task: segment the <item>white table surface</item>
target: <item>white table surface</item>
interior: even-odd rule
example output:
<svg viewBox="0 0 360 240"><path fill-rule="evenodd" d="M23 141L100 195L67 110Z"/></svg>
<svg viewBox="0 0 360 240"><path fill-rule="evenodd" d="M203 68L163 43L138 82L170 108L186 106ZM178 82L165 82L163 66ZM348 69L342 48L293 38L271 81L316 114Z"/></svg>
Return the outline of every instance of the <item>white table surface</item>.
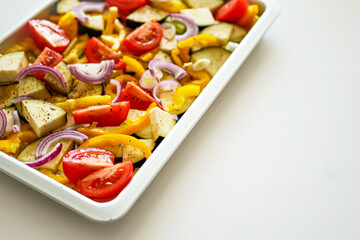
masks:
<svg viewBox="0 0 360 240"><path fill-rule="evenodd" d="M360 0L346 0L342 1L278 0L282 9L281 15L215 102L126 216L119 221L106 225L94 223L87 220L0 172L0 239L124 239L128 240L147 239L285 239L321 239L360 240L360 60ZM1 0L0 30L8 26L34 4L39 4L45 0L18 0L14 1Z"/></svg>

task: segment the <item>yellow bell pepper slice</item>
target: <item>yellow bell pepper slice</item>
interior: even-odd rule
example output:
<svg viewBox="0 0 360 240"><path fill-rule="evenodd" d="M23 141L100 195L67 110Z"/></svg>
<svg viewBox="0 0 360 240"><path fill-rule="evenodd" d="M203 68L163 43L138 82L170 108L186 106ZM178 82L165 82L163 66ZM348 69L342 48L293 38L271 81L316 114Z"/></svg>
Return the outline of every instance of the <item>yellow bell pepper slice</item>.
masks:
<svg viewBox="0 0 360 240"><path fill-rule="evenodd" d="M88 96L80 98L74 99L69 99L63 102L60 102L54 103L58 106L62 108L66 111L69 112L77 109L89 107L95 105L102 105L107 104L111 102L111 96L107 95L97 95L93 96Z"/></svg>
<svg viewBox="0 0 360 240"><path fill-rule="evenodd" d="M103 34L108 35L108 34L112 34L114 30L114 23L115 21L118 17L118 8L114 6L113 6L109 8L109 14L108 14L106 26L104 32L103 30Z"/></svg>
<svg viewBox="0 0 360 240"><path fill-rule="evenodd" d="M125 87L127 83L128 82L132 82L136 84L140 84L139 83L138 79L131 75L127 74L123 74L115 78L117 80L121 83L123 87Z"/></svg>
<svg viewBox="0 0 360 240"><path fill-rule="evenodd" d="M127 33L126 29L123 24L118 20L120 19L116 19L114 23L114 27L115 29L118 33L118 37L119 41L121 41L125 38Z"/></svg>
<svg viewBox="0 0 360 240"><path fill-rule="evenodd" d="M190 85L185 85L179 88L174 92L173 99L173 103L168 105L167 108L170 110L168 111L180 110L183 106L185 103L186 99L187 99L191 97L195 97L199 95L201 90L200 86L196 85L188 84Z"/></svg>
<svg viewBox="0 0 360 240"><path fill-rule="evenodd" d="M132 121L129 119L125 120L119 127L115 127L108 130L108 129L103 128L99 127L79 128L78 131L83 133L89 136L97 136L107 134L124 134L131 135L143 129L150 124L150 110L156 107L156 103L152 103L146 111L146 113L134 121Z"/></svg>
<svg viewBox="0 0 360 240"><path fill-rule="evenodd" d="M95 147L100 148L110 146L120 146L121 144L128 145L132 146L132 147L140 149L144 154L145 158L147 159L151 156L151 151L149 147L144 143L136 138L128 135L122 134L104 134L106 135L102 135L91 138L79 146L79 148L88 148Z"/></svg>
<svg viewBox="0 0 360 240"><path fill-rule="evenodd" d="M246 12L245 13L236 23L243 27L248 25L252 23L254 18L259 12L259 6L255 4L251 4L253 5L249 5Z"/></svg>
<svg viewBox="0 0 360 240"><path fill-rule="evenodd" d="M109 35L101 35L101 40L114 51L119 51L120 47L120 42L121 42L118 37L117 35L113 34Z"/></svg>
<svg viewBox="0 0 360 240"><path fill-rule="evenodd" d="M78 37L78 43L70 50L69 54L64 57L64 61L69 64L72 64L79 63L79 59L80 57L84 52L85 47L89 39L89 36L87 35L83 35Z"/></svg>
<svg viewBox="0 0 360 240"><path fill-rule="evenodd" d="M60 183L64 184L70 181L68 179L65 175L60 175L52 172L52 171L45 169L39 169L38 171Z"/></svg>
<svg viewBox="0 0 360 240"><path fill-rule="evenodd" d="M113 6L109 8L109 13L107 17L106 18L107 20L105 30L104 29L102 36L101 34L101 39L107 46L111 47L111 49L115 51L119 51L121 40L119 35L113 34L116 28L115 25L117 25L120 23L116 23L116 21L118 17L118 8L114 6Z"/></svg>
<svg viewBox="0 0 360 240"><path fill-rule="evenodd" d="M192 64L188 66L185 66L184 68L188 73L190 77L181 79L181 83L184 85L190 84L195 85L197 85L201 87L201 91L205 88L208 83L210 82L211 78L205 71L193 71L192 68Z"/></svg>
<svg viewBox="0 0 360 240"><path fill-rule="evenodd" d="M189 8L181 1L179 0L172 0L168 1L159 1L153 2L153 7L157 8L157 9L171 13L180 13L180 10Z"/></svg>
<svg viewBox="0 0 360 240"><path fill-rule="evenodd" d="M139 59L145 62L147 62L151 61L158 52L159 52L160 48L161 47L158 47L154 49L139 56Z"/></svg>
<svg viewBox="0 0 360 240"><path fill-rule="evenodd" d="M141 63L135 59L126 55L124 55L123 58L123 60L126 64L126 68L128 72L135 72L135 77L139 79L140 79L142 75L145 71L145 69Z"/></svg>
<svg viewBox="0 0 360 240"><path fill-rule="evenodd" d="M200 46L201 48L205 47L216 46L220 46L220 44L219 40L215 37L209 34L201 34L194 36L184 40L177 43L177 49L179 50L174 49L172 52L172 56L174 61L178 66L180 64L178 56L182 60L180 66L182 66L184 62L188 62L190 61L190 57L189 53L191 48L194 46Z"/></svg>
<svg viewBox="0 0 360 240"><path fill-rule="evenodd" d="M251 22L246 26L244 26L244 28L248 33L251 29L260 18L258 15L255 15L252 22Z"/></svg>
<svg viewBox="0 0 360 240"><path fill-rule="evenodd" d="M4 140L0 140L0 151L2 151L9 154L13 154L16 155L27 144L37 139L38 138L36 134L32 129L31 131L31 127L27 124L22 126L22 130L20 132L11 134L8 138Z"/></svg>
<svg viewBox="0 0 360 240"><path fill-rule="evenodd" d="M63 15L50 15L49 18L50 21L56 24L58 24L59 21Z"/></svg>
<svg viewBox="0 0 360 240"><path fill-rule="evenodd" d="M76 14L72 11L70 11L60 18L59 23L58 21L58 26L66 32L70 39L71 40L75 38L78 34L78 22L76 18Z"/></svg>
<svg viewBox="0 0 360 240"><path fill-rule="evenodd" d="M180 52L179 48L176 48L172 50L171 55L173 62L177 65L181 67L183 66L183 63L180 57L179 56Z"/></svg>

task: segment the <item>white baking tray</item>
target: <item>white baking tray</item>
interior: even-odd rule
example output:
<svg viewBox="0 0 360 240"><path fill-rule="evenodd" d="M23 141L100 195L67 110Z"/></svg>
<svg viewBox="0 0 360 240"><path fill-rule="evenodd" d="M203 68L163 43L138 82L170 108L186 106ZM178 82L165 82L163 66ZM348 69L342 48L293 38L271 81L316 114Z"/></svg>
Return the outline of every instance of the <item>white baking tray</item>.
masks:
<svg viewBox="0 0 360 240"><path fill-rule="evenodd" d="M169 134L156 149L148 160L143 165L127 187L112 201L104 203L95 202L88 198L57 182L48 177L1 152L0 153L0 170L67 207L87 218L99 222L112 222L124 216L161 169L184 139L196 124L230 80L259 41L263 35L277 17L280 11L276 2L272 0L262 0L262 14L259 20L247 35L196 100L175 126ZM54 1L49 1L48 3L35 9L18 21L18 23L6 31L0 32L0 51L4 50L14 43L20 40L26 33L25 23L31 18L44 17L49 14L49 10Z"/></svg>

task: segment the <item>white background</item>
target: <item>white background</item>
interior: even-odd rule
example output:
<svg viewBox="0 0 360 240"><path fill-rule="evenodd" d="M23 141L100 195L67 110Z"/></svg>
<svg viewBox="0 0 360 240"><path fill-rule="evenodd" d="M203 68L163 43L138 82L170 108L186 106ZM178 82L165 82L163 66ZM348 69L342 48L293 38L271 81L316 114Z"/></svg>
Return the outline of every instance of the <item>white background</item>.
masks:
<svg viewBox="0 0 360 240"><path fill-rule="evenodd" d="M360 0L332 0L278 0L283 12L222 93L126 216L117 222L104 225L91 222L74 213L0 172L0 239L165 239L244 239L248 240L267 239L321 239L360 240L360 47ZM1 0L0 30L10 26L34 4L40 4L46 0L19 0L13 1Z"/></svg>

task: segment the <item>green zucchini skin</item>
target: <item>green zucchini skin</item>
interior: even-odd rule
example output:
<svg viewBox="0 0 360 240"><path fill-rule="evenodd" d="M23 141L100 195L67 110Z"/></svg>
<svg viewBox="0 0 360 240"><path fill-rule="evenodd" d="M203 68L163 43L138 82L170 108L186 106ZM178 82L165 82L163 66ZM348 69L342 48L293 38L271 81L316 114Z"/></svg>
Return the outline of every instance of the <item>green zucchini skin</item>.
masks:
<svg viewBox="0 0 360 240"><path fill-rule="evenodd" d="M101 36L104 29L105 23L104 25L104 20L102 16L103 15L97 15L95 16L91 16L86 24L78 23L79 30L79 35L86 34L87 34L91 37L97 37Z"/></svg>

